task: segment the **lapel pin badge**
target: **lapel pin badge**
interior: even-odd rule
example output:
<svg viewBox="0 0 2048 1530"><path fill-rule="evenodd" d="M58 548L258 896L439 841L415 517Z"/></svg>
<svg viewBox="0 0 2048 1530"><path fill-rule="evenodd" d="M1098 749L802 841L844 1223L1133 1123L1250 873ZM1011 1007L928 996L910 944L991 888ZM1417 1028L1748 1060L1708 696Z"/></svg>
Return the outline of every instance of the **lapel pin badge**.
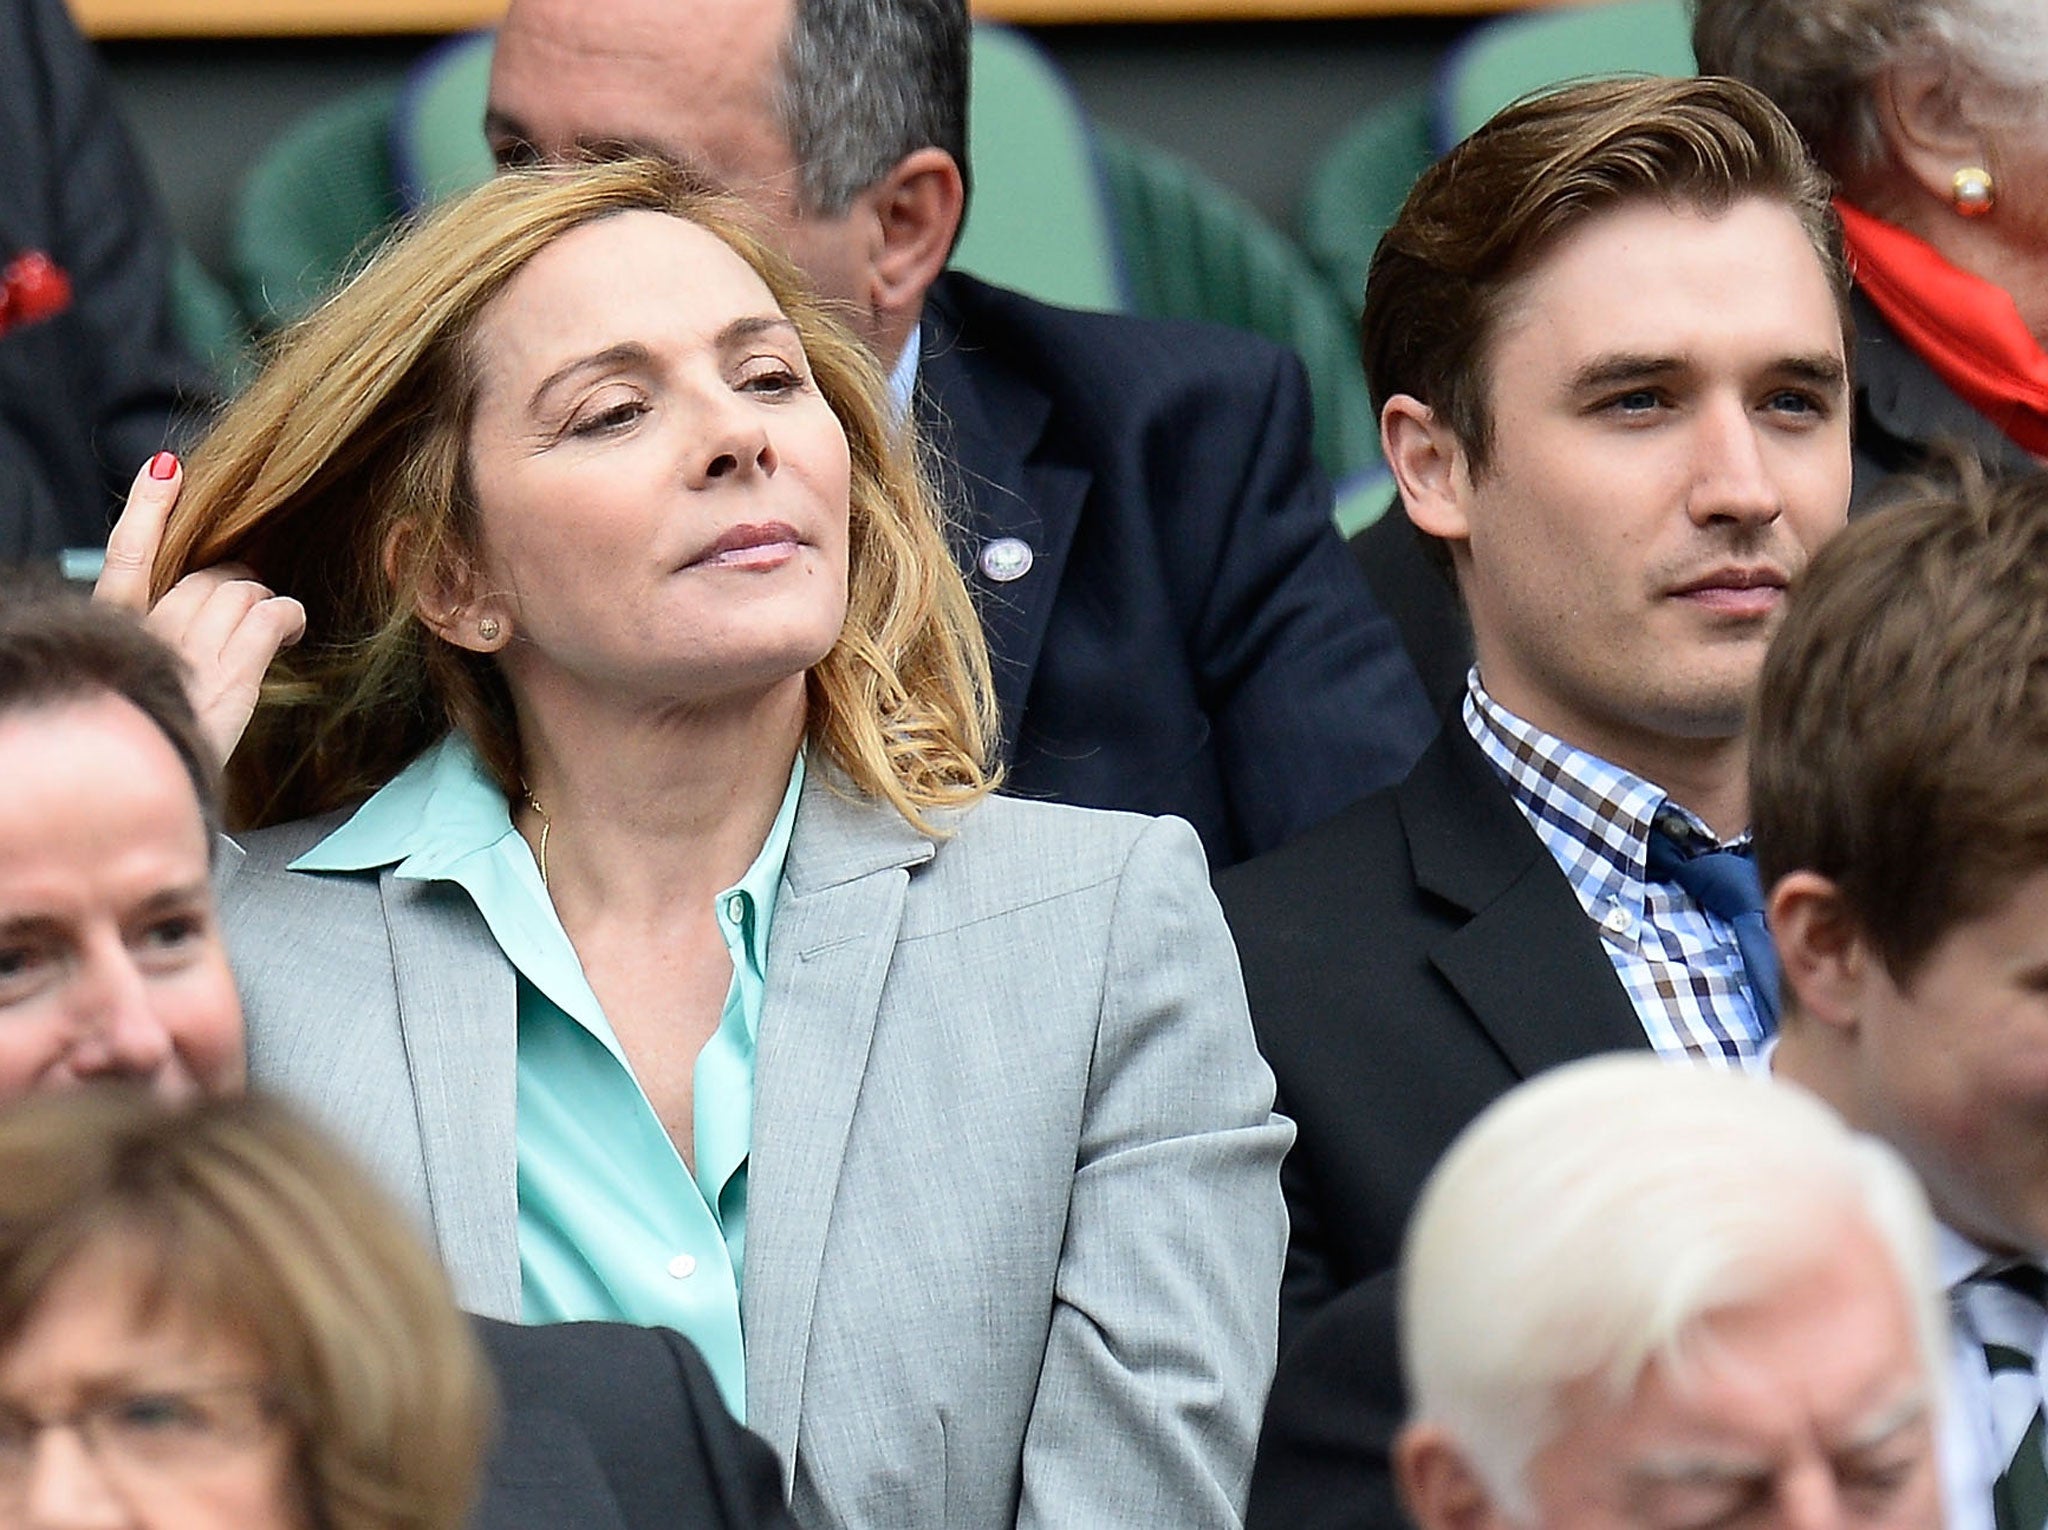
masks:
<svg viewBox="0 0 2048 1530"><path fill-rule="evenodd" d="M1016 537L1002 537L990 541L983 546L978 557L978 567L987 578L998 583L1012 582L1024 576L1033 566L1035 555L1028 543Z"/></svg>

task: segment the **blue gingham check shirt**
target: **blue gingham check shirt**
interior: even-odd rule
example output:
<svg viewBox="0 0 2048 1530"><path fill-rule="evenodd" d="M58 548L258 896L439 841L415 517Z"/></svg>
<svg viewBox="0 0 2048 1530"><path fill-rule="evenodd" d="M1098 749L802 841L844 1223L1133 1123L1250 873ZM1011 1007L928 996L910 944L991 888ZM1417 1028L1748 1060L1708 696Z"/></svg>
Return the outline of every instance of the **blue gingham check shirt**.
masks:
<svg viewBox="0 0 2048 1530"><path fill-rule="evenodd" d="M1648 841L1653 824L1705 848L1742 846L1749 836L1721 843L1698 817L1669 799L1663 789L1534 727L1495 702L1482 687L1476 668L1470 674L1462 713L1465 726L1565 875L1596 930L1653 1047L1661 1055L1760 1071L1767 1032L1751 1000L1735 932L1725 920L1708 913L1678 886L1646 880Z"/></svg>

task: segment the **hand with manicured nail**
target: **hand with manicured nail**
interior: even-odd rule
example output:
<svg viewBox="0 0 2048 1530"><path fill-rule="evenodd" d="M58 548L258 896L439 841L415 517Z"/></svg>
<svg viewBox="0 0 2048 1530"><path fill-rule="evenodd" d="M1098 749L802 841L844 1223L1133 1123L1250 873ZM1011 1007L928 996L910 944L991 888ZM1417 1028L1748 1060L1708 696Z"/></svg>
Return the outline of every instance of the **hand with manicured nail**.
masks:
<svg viewBox="0 0 2048 1530"><path fill-rule="evenodd" d="M277 653L303 636L306 611L295 598L276 595L241 565L223 564L183 576L152 608L150 601L151 572L182 483L181 466L174 454L160 451L138 474L108 541L104 568L95 586L94 598L142 614L149 629L179 654L186 666L190 696L206 734L223 762L233 752L255 708L264 674Z"/></svg>

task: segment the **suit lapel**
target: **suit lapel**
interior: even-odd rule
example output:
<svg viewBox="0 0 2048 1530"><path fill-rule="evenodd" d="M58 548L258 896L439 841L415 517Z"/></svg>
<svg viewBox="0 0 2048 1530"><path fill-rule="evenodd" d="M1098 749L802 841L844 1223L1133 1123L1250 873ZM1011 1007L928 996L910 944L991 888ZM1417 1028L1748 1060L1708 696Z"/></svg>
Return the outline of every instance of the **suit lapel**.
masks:
<svg viewBox="0 0 2048 1530"><path fill-rule="evenodd" d="M400 879L387 868L380 880L403 1040L414 1093L434 1232L443 1261L454 1277L459 1304L476 1313L517 1321L521 1311L521 1277L517 1238L516 1099L516 978L465 893L451 884Z"/></svg>
<svg viewBox="0 0 2048 1530"><path fill-rule="evenodd" d="M1454 711L1397 796L1418 886L1466 911L1471 917L1437 941L1429 957L1522 1078L1593 1053L1647 1046L1640 1020L1563 873L1521 814Z"/></svg>
<svg viewBox="0 0 2048 1530"><path fill-rule="evenodd" d="M932 447L949 506L965 505L966 522L956 530L956 553L971 588L990 646L1007 757L1011 750L1054 600L1092 478L1086 465L1056 460L1049 435L1053 401L1031 381L997 359L957 315L949 297L972 295L965 278L948 276L932 289L925 317L915 407L920 428ZM1032 550L1032 566L1024 576L1005 582L990 579L979 567L979 554L991 541L1016 538Z"/></svg>
<svg viewBox="0 0 2048 1530"><path fill-rule="evenodd" d="M910 868L929 860L935 847L889 808L849 799L845 780L815 757L804 785L771 938L757 1057L744 1284L749 1424L775 1445L783 1460L785 1491L794 1481L805 1366L816 1334L814 1302L850 1127L861 1088L884 982L894 953Z"/></svg>

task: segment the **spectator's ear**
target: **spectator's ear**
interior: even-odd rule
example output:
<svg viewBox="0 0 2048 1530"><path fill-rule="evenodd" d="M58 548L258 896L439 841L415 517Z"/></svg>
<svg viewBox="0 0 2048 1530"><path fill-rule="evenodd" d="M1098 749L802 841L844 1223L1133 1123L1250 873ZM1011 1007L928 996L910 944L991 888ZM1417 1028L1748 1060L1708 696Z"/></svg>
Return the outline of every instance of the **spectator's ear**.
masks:
<svg viewBox="0 0 2048 1530"><path fill-rule="evenodd" d="M413 608L424 625L447 642L477 653L494 653L511 640L512 616L506 597L482 589L472 564L445 547L431 565L414 571L416 562L427 555L417 544L418 530L411 522L400 522L387 535L382 552L386 577L401 595L410 590Z"/></svg>
<svg viewBox="0 0 2048 1530"><path fill-rule="evenodd" d="M1975 91L1949 67L1932 61L1895 64L1878 79L1873 95L1889 158L1907 178L1935 202L1949 205L1954 201L1956 172L1967 167L1990 169L1988 141L1979 130L1972 109L1973 94L1979 100L1990 87Z"/></svg>
<svg viewBox="0 0 2048 1530"><path fill-rule="evenodd" d="M1382 452L1395 479L1408 517L1421 531L1453 545L1469 539L1465 502L1470 480L1469 464L1462 442L1433 409L1412 396L1398 393L1388 400L1381 413Z"/></svg>
<svg viewBox="0 0 2048 1530"><path fill-rule="evenodd" d="M1407 1513L1422 1530L1492 1530L1507 1523L1456 1441L1440 1426L1416 1422L1403 1428L1394 1445L1393 1464L1397 1485Z"/></svg>
<svg viewBox="0 0 2048 1530"><path fill-rule="evenodd" d="M1789 1015L1794 1009L1801 1018L1847 1035L1857 1029L1869 983L1884 970L1848 910L1834 881L1817 873L1803 870L1789 873L1772 888L1768 901L1768 922L1780 959Z"/></svg>
<svg viewBox="0 0 2048 1530"><path fill-rule="evenodd" d="M885 315L917 315L927 290L945 267L964 215L964 187L959 167L947 151L927 146L910 153L861 195L875 219L876 236L871 272L873 306Z"/></svg>

